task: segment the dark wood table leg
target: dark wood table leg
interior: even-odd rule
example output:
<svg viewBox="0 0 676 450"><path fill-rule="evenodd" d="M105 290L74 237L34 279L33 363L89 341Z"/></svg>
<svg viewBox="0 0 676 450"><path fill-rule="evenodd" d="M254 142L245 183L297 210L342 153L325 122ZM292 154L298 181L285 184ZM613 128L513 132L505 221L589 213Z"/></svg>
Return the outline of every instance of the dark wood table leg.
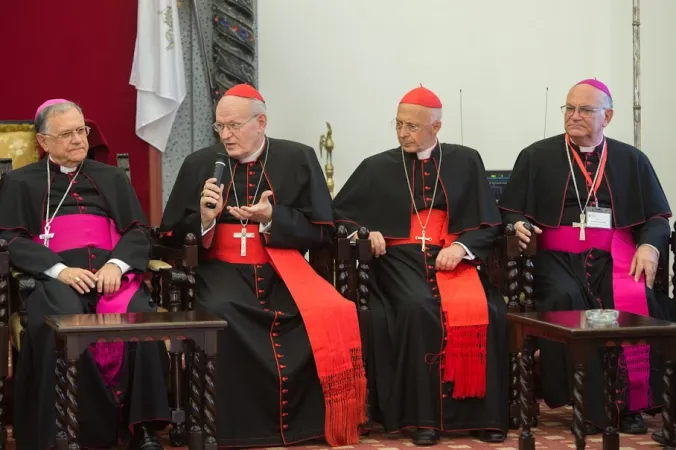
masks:
<svg viewBox="0 0 676 450"><path fill-rule="evenodd" d="M77 400L77 358L73 358L72 355L67 355L66 379L67 385L66 395L68 402L66 411L67 417L66 428L69 442L68 449L71 450L79 450L79 425L77 416L79 410Z"/></svg>
<svg viewBox="0 0 676 450"><path fill-rule="evenodd" d="M586 445L585 438L584 398L585 388L584 383L586 375L585 370L585 359L587 354L586 347L586 343L582 341L580 341L569 344L574 368L573 380L574 378L573 397L573 432L575 439L576 450L584 450Z"/></svg>
<svg viewBox="0 0 676 450"><path fill-rule="evenodd" d="M664 386L664 390L662 398L664 405L662 414L663 422L663 430L665 442L664 449L672 449L676 448L676 435L674 425L674 383L675 381L674 376L675 362L673 352L669 349L665 348L665 365L663 378Z"/></svg>
<svg viewBox="0 0 676 450"><path fill-rule="evenodd" d="M56 400L55 404L56 412L56 426L57 430L55 444L56 442L56 450L68 450L68 436L66 432L67 420L67 413L68 401L66 396L67 390L67 382L66 377L67 365L62 355L58 355L57 357L55 373L56 371Z"/></svg>
<svg viewBox="0 0 676 450"><path fill-rule="evenodd" d="M184 409L184 384L183 379L184 373L182 361L184 353L175 351L174 346L177 345L172 342L172 348L170 354L170 363L171 371L170 375L171 385L171 419L172 427L169 435L172 446L176 447L180 447L186 444L187 437L186 418L186 413Z"/></svg>
<svg viewBox="0 0 676 450"><path fill-rule="evenodd" d="M603 450L619 450L618 417L616 402L616 384L618 347L606 347L604 355L605 408L607 424L604 430L603 439Z"/></svg>
<svg viewBox="0 0 676 450"><path fill-rule="evenodd" d="M204 444L202 426L203 395L202 392L203 388L201 372L204 364L202 352L193 344L190 352L192 360L190 366L189 401L189 442L188 446L189 450L203 450Z"/></svg>
<svg viewBox="0 0 676 450"><path fill-rule="evenodd" d="M529 336L524 336L519 366L520 370L519 389L520 411L521 431L519 439L519 450L535 450L535 440L530 428L532 423L531 408L533 389L533 367L534 339Z"/></svg>
<svg viewBox="0 0 676 450"><path fill-rule="evenodd" d="M204 450L217 450L216 431L216 389L215 385L216 375L216 354L206 355L206 369L204 373L204 395L203 399L204 413L204 431L205 433Z"/></svg>

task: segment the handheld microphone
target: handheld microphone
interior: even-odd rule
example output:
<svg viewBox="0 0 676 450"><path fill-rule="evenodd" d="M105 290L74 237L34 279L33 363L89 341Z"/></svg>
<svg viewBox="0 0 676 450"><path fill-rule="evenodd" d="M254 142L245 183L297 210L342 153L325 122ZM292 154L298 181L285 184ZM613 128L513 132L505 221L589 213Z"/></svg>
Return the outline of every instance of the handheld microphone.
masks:
<svg viewBox="0 0 676 450"><path fill-rule="evenodd" d="M223 175L225 167L225 154L218 154L217 157L212 178L215 178L216 180L215 184L219 187L221 186L223 179ZM207 202L206 206L211 209L216 209L216 203Z"/></svg>

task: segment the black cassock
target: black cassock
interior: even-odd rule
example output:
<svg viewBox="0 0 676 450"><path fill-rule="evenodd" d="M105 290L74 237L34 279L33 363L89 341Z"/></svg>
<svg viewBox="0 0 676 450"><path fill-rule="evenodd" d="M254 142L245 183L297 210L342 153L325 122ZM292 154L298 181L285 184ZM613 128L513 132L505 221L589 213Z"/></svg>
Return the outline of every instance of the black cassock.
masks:
<svg viewBox="0 0 676 450"><path fill-rule="evenodd" d="M433 296L433 283L428 282L428 273L433 280L435 260L441 248L432 245L427 253L423 253L419 244L401 244L387 248L386 254L374 260L371 266L371 290L372 332L367 367L369 391L373 418L391 432L410 427L433 428L440 430L506 430L508 425L508 367L506 341L505 302L498 289L489 282L485 273L479 272L488 303L489 322L487 340L486 394L484 398L452 399L453 383L442 383L439 360L433 357L442 351L443 335L441 301ZM363 161L333 201L336 223L345 224L352 232L359 226L381 232L385 238L408 238L413 210L402 159L401 150L397 148L375 155ZM448 233L460 235L456 241L463 244L480 260L486 260L499 233L500 215L487 182L481 157L475 150L456 145L441 144L443 152L439 186L433 208L447 212L449 217ZM429 209L439 161L439 147L435 147L430 159L418 160L414 154L404 154L417 210L422 211ZM426 272L425 265L431 266L430 272Z"/></svg>
<svg viewBox="0 0 676 450"><path fill-rule="evenodd" d="M217 438L219 445L236 446L266 446L283 445L324 436L324 399L307 333L299 311L288 289L270 264L237 264L205 258L206 249L200 246L200 263L196 271L196 287L197 307L219 314L228 321L228 328L219 335L217 363ZM262 192L272 190L273 213L267 246L305 251L330 240L332 235L331 198L314 150L307 146L289 141L267 138L269 145L254 162L240 163L232 158L229 162L234 174L234 187L241 206L258 203ZM224 153L223 144L218 144L193 153L185 159L165 210L162 227L163 231L171 231L177 245L181 244L187 232L201 237L200 197L205 181L212 176L217 155ZM223 179L226 206L236 206L228 164ZM240 224L225 208L217 220L222 224ZM263 239L262 233L254 239Z"/></svg>
<svg viewBox="0 0 676 450"><path fill-rule="evenodd" d="M87 159L57 213L57 219L82 215L93 215L111 219L122 236L112 251L92 247L75 248L57 253L32 239L42 233L47 193L47 158L7 174L3 177L0 190L0 238L8 240L11 264L17 269L36 278L37 287L26 303L28 323L27 332L22 340L18 363L14 369L15 391L14 437L19 449L46 449L53 444L55 433L55 343L52 330L44 324L45 316L57 314L95 313L99 296L94 292L81 296L70 287L43 273L58 263L95 271L113 257L131 266L130 272L144 273L149 259L150 243L145 216L126 174L120 169ZM163 343L125 344L124 359L118 383L106 385L89 350L78 361L78 418L80 426L80 444L96 448L107 448L130 438L133 423L170 420L165 378L168 361ZM74 174L62 173L58 165L50 162L51 192L49 200L50 218L63 197ZM128 303L128 311L151 311L148 291L143 283ZM76 236L84 231L73 226L72 233Z"/></svg>
<svg viewBox="0 0 676 450"><path fill-rule="evenodd" d="M499 203L505 223L529 221L545 229L566 226L579 221L580 211L574 185L570 177L570 164L567 159L564 134L535 143L523 150L516 161L513 172ZM607 159L604 178L597 193L599 207L612 209L615 229L630 228L636 245L649 244L657 248L663 257L668 251L669 225L666 219L671 213L663 190L647 157L634 147L607 137ZM612 280L612 259L609 252L595 249L579 253L540 251L537 256L534 276L535 306L538 311L579 310L614 307ZM540 359L543 396L549 407L557 407L570 403L572 398L572 366L569 358L561 344L540 340ZM585 409L586 419L599 427L605 426L602 362L600 355L590 358L586 367ZM667 318L666 296L646 287L649 314L654 317ZM590 152L581 152L578 146L571 146L579 155L589 175L593 180L599 165L603 143ZM658 402L662 390L657 360L651 358L650 382L654 401ZM586 202L588 190L584 175L571 154L571 160L582 203ZM621 412L627 412L626 388L618 388L618 406ZM620 363L619 383L626 385L627 373Z"/></svg>

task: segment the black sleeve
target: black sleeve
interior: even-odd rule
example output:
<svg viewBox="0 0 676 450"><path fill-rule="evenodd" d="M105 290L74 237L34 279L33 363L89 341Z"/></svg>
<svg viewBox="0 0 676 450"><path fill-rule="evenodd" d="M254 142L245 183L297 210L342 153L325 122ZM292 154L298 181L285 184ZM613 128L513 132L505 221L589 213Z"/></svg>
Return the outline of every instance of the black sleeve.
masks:
<svg viewBox="0 0 676 450"><path fill-rule="evenodd" d="M125 232L111 253L111 258L118 259L129 265L134 270L140 272L145 272L147 268L150 257L150 252L151 244L148 232L144 227L135 226Z"/></svg>
<svg viewBox="0 0 676 450"><path fill-rule="evenodd" d="M505 225L510 224L514 224L520 221L529 222L529 220L522 214L514 212L507 211L505 210L501 210L502 219Z"/></svg>
<svg viewBox="0 0 676 450"><path fill-rule="evenodd" d="M636 241L639 245L648 244L653 246L658 249L661 255L668 251L669 247L670 229L668 220L663 217L653 217L636 229L638 239Z"/></svg>
<svg viewBox="0 0 676 450"><path fill-rule="evenodd" d="M160 230L165 233L170 233L171 239L171 244L178 247L182 245L186 235L190 233L194 234L201 246L201 236L202 238L200 207L200 191L204 181L199 178L201 174L197 172L198 167L190 159L186 159L182 165L165 208Z"/></svg>
<svg viewBox="0 0 676 450"><path fill-rule="evenodd" d="M350 234L356 231L362 226L366 226L361 223L362 217L364 211L374 207L374 205L368 206L365 202L369 196L364 194L370 192L372 177L368 176L368 166L367 159L360 164L340 190L333 201L333 215L335 223L337 227L341 225L345 226ZM371 231L380 231L378 230L368 230Z"/></svg>
<svg viewBox="0 0 676 450"><path fill-rule="evenodd" d="M47 270L59 263L63 263L63 259L57 254L43 245L34 241L24 232L20 230L7 230L0 233L0 239L7 240L10 260L12 266L20 271L37 278Z"/></svg>
<svg viewBox="0 0 676 450"><path fill-rule="evenodd" d="M270 235L267 245L271 247L284 248L309 249L330 241L331 237L331 226L329 225L312 223L303 213L293 208L281 205L275 205L273 208Z"/></svg>
<svg viewBox="0 0 676 450"><path fill-rule="evenodd" d="M525 220L523 214L526 210L526 204L529 192L530 168L530 153L525 150L521 152L516 161L506 186L498 203L502 213L503 223L513 223L520 220ZM517 215L510 215L510 213L517 213Z"/></svg>
<svg viewBox="0 0 676 450"><path fill-rule="evenodd" d="M500 227L486 227L478 229L463 232L456 241L466 246L475 257L482 261L486 261L493 250L494 244L500 233Z"/></svg>

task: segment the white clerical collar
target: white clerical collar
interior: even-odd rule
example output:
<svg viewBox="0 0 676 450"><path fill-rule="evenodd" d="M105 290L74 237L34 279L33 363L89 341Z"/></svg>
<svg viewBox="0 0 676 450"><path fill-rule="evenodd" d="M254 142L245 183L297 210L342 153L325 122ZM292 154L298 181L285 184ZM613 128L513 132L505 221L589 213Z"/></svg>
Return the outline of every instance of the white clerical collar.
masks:
<svg viewBox="0 0 676 450"><path fill-rule="evenodd" d="M434 145L429 148L425 150L420 151L416 153L418 159L421 160L429 159L431 156L431 154L438 144L438 140Z"/></svg>
<svg viewBox="0 0 676 450"><path fill-rule="evenodd" d="M571 142L576 145L580 148L580 152L585 153L590 153L594 151L596 147L597 147L603 142L604 136L602 136L600 140L595 146L587 147L580 146L574 142L574 141L571 137Z"/></svg>
<svg viewBox="0 0 676 450"><path fill-rule="evenodd" d="M67 173L71 173L77 170L77 166L71 168L60 165L53 160L50 154L49 159L53 164L59 165L60 169L61 172L67 174Z"/></svg>
<svg viewBox="0 0 676 450"><path fill-rule="evenodd" d="M265 145L267 137L266 139L265 137L259 149L254 153L238 161L241 163L248 163L256 161L261 154Z"/></svg>

